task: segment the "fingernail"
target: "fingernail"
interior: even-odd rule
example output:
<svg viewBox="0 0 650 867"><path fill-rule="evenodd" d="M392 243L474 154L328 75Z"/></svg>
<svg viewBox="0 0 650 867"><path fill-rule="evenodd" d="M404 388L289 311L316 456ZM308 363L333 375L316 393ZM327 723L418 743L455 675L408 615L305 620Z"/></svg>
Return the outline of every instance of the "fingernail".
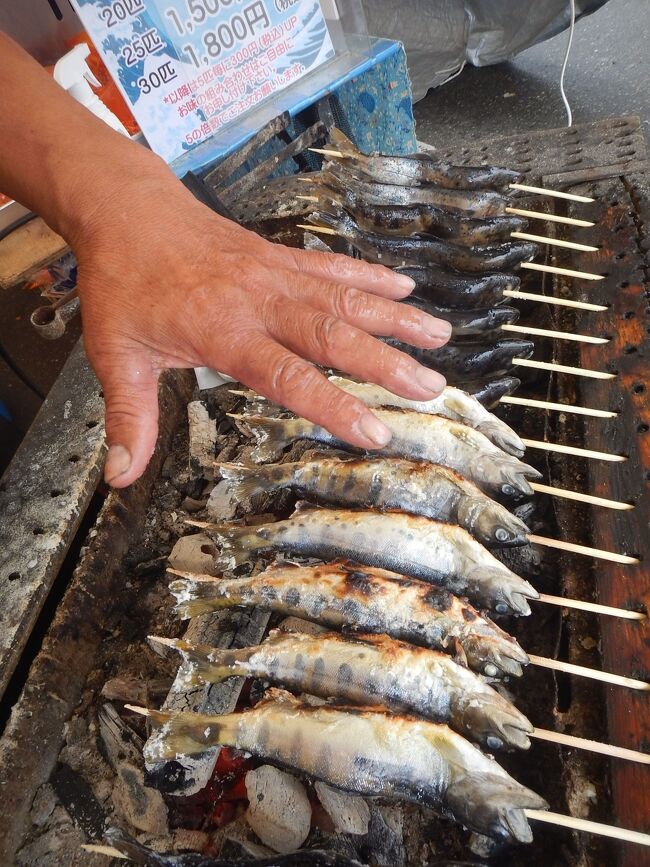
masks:
<svg viewBox="0 0 650 867"><path fill-rule="evenodd" d="M128 471L131 465L131 455L128 449L122 445L116 444L109 447L105 463L104 472L104 476L105 482L109 484Z"/></svg>
<svg viewBox="0 0 650 867"><path fill-rule="evenodd" d="M444 320L426 317L422 324L422 328L428 336L434 339L448 340L451 336L452 331L452 327L450 323Z"/></svg>
<svg viewBox="0 0 650 867"><path fill-rule="evenodd" d="M406 291L411 292L415 288L416 284L414 280L406 275L395 273L395 282L398 287Z"/></svg>
<svg viewBox="0 0 650 867"><path fill-rule="evenodd" d="M421 365L417 368L415 377L418 384L423 387L433 392L438 393L442 391L446 385L446 379L439 373Z"/></svg>
<svg viewBox="0 0 650 867"><path fill-rule="evenodd" d="M360 419L359 424L362 433L375 444L380 447L385 446L390 440L392 435L390 429L385 425L375 416L369 412L363 414Z"/></svg>

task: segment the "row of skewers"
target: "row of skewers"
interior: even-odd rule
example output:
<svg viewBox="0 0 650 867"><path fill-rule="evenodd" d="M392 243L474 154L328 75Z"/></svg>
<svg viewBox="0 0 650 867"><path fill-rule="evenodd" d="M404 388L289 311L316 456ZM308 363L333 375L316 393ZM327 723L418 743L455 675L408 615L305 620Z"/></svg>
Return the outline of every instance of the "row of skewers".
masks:
<svg viewBox="0 0 650 867"><path fill-rule="evenodd" d="M260 493L288 489L317 506L301 503L288 519L253 527L189 522L211 535L219 549L214 569L230 571L264 554L318 558L320 566L281 561L250 577L218 577L171 571L177 612L182 619L226 607L259 607L316 622L329 631L317 636L274 633L258 647L226 651L153 637L154 646L175 648L182 656L185 686L239 676L259 677L273 686L266 698L248 711L216 717L132 708L148 715L159 728L144 750L150 763L226 744L362 795L395 797L426 805L478 832L502 840L530 841L530 817L649 844L649 836L545 812L545 800L515 781L482 749L528 749L532 736L645 762L646 755L538 729L488 681L521 675L527 662L556 667L637 689L650 688L643 682L530 656L487 613L527 616L531 600L587 608L611 615L641 619L644 614L541 595L503 561L502 549L553 541L534 536L508 506L540 489L541 474L521 459L528 444L468 392L491 402L508 397L518 382L510 375L513 359L526 360L535 348L531 342L502 340L502 330L514 326L518 313L501 302L523 294L510 268L531 265L540 237L527 235L521 214L505 193L511 187L529 190L515 173L500 169L444 166L426 157L382 157L361 155L341 133L333 131L334 162L326 166L313 190L318 230L344 236L363 257L404 270L416 280L416 304L454 324L452 347L422 357L422 351L399 345L468 390L449 387L435 401L415 402L397 398L379 387L334 377L334 382L372 406L393 436L381 453L354 458L338 452L308 461L259 466L219 465L236 499L249 500ZM307 420L274 415L272 409L233 417L241 432L255 439L253 461L276 461L291 442L304 439L345 452L350 448ZM558 542L553 546L633 562L632 558ZM294 697L292 692L329 700L320 706ZM254 411L262 404L249 392Z"/></svg>

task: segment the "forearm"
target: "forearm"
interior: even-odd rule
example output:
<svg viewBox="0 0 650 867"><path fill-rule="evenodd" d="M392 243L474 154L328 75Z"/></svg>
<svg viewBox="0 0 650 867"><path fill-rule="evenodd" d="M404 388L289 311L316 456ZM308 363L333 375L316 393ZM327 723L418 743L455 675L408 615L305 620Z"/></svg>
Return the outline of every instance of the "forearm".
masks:
<svg viewBox="0 0 650 867"><path fill-rule="evenodd" d="M170 171L154 154L111 129L66 93L37 62L5 34L0 33L0 91L3 95L0 117L0 190L42 216L51 227L72 243L81 226L102 204L103 198L115 193L116 181L125 184L138 175Z"/></svg>

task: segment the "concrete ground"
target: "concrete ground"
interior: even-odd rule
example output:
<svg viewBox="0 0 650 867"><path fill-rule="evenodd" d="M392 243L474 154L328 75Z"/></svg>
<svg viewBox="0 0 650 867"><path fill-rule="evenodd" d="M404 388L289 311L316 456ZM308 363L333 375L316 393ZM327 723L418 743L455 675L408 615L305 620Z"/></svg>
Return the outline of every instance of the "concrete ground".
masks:
<svg viewBox="0 0 650 867"><path fill-rule="evenodd" d="M423 141L443 147L477 135L491 136L566 125L566 115L559 91L559 80L568 34L564 32L550 40L527 50L508 63L482 68L466 67L458 77L441 87L431 90L415 107L418 136ZM650 139L650 0L611 0L604 7L577 23L565 84L565 88L573 110L574 122L579 123L616 115L637 114L642 117L646 134Z"/></svg>

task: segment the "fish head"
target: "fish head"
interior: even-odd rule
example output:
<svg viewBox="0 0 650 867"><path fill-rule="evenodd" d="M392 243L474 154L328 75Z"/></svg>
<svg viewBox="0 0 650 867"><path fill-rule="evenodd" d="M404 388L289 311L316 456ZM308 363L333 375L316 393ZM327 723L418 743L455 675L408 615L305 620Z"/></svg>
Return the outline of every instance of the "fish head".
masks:
<svg viewBox="0 0 650 867"><path fill-rule="evenodd" d="M512 547L526 544L529 530L523 522L500 504L484 496L478 497L464 497L459 506L457 516L459 523L468 530L475 538L488 547Z"/></svg>
<svg viewBox="0 0 650 867"><path fill-rule="evenodd" d="M470 828L494 839L524 843L532 841L532 834L524 809L548 809L548 804L536 793L518 783L501 769L496 763L493 771L488 767L451 781L446 794L447 803L454 815Z"/></svg>
<svg viewBox="0 0 650 867"><path fill-rule="evenodd" d="M528 656L515 639L503 632L494 624L488 621L492 629L488 632L478 629L468 630L468 634L462 639L462 645L471 669L491 677L515 676L520 677L523 672L522 666L529 662Z"/></svg>
<svg viewBox="0 0 650 867"><path fill-rule="evenodd" d="M499 493L505 497L512 498L522 495L531 496L533 491L528 480L538 480L542 478L542 474L533 467L510 455L504 454L490 454L486 463L491 464L490 475Z"/></svg>
<svg viewBox="0 0 650 867"><path fill-rule="evenodd" d="M527 750L530 746L529 736L533 730L532 724L518 709L494 690L490 689L478 695L469 694L464 696L458 710L464 730L470 739L481 743L491 751L498 750L520 749Z"/></svg>
<svg viewBox="0 0 650 867"><path fill-rule="evenodd" d="M485 421L477 425L476 429L487 437L496 446L506 452L518 458L522 457L525 451L524 444L518 435L504 422L497 418L493 418Z"/></svg>

